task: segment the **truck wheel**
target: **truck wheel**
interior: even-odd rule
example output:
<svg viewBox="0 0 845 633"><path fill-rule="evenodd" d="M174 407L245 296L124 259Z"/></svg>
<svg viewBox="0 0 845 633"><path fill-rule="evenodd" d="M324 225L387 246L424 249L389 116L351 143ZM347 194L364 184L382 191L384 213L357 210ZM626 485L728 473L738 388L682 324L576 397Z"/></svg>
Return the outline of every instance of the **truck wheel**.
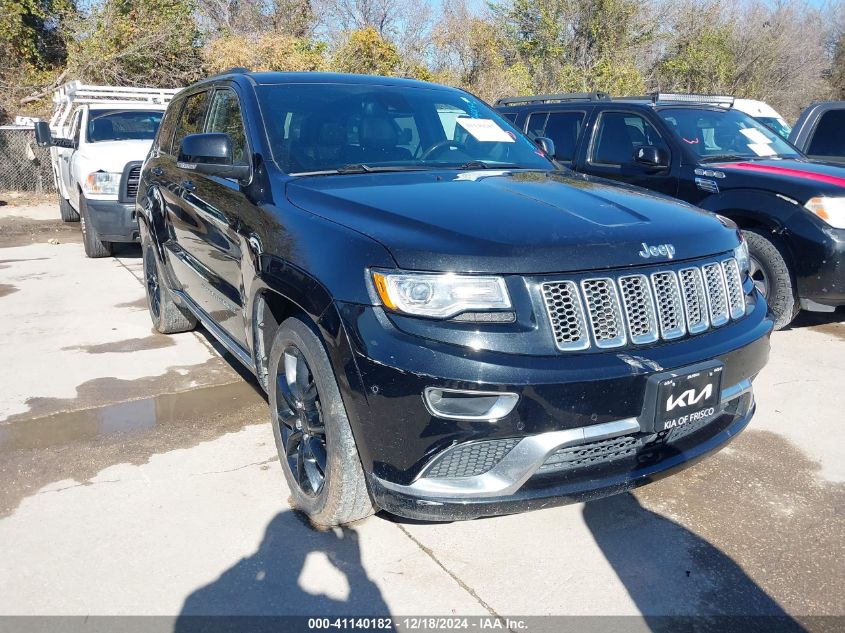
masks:
<svg viewBox="0 0 845 633"><path fill-rule="evenodd" d="M187 309L182 307L175 303L173 296L164 279L151 237L144 223L140 221L139 225L141 236L144 282L149 312L155 328L159 333L168 334L190 331L196 328L197 318Z"/></svg>
<svg viewBox="0 0 845 633"><path fill-rule="evenodd" d="M269 362L271 420L279 456L295 507L307 514L314 524L322 526L343 525L366 517L376 511L369 495L357 448L331 366L320 339L304 322L296 318L290 318L282 323L273 341Z"/></svg>
<svg viewBox="0 0 845 633"><path fill-rule="evenodd" d="M59 192L59 206L61 218L64 222L80 222L80 217L76 210L74 210L69 201L66 199Z"/></svg>
<svg viewBox="0 0 845 633"><path fill-rule="evenodd" d="M100 240L99 236L96 229L90 221L90 217L85 197L80 192L79 201L79 212L84 249L86 254L89 258L98 258L107 257L112 255L112 243Z"/></svg>
<svg viewBox="0 0 845 633"><path fill-rule="evenodd" d="M774 329L779 330L788 325L797 315L800 309L791 273L781 251L773 237L757 230L744 230L743 234L748 242L750 254L750 274L759 292L764 295L775 318Z"/></svg>

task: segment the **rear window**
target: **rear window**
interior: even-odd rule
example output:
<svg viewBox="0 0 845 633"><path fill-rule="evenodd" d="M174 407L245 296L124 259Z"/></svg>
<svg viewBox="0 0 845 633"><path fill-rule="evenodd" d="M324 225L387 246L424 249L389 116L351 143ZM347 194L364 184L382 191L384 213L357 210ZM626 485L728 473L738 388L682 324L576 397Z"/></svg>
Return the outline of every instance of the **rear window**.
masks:
<svg viewBox="0 0 845 633"><path fill-rule="evenodd" d="M845 156L845 110L831 110L822 115L818 123L807 151L809 155L824 156L832 156L841 157Z"/></svg>
<svg viewBox="0 0 845 633"><path fill-rule="evenodd" d="M90 110L86 132L86 140L90 143L120 140L152 140L155 136L161 121L163 111L125 110L112 109L114 110Z"/></svg>

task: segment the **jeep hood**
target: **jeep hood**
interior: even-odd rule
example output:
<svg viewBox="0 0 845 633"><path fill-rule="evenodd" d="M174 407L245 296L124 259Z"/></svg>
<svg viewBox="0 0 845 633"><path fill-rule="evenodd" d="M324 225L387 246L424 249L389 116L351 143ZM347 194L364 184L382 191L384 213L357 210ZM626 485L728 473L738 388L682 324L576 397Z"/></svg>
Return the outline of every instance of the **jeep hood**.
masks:
<svg viewBox="0 0 845 633"><path fill-rule="evenodd" d="M653 246L670 243L675 247L675 259L687 259L727 251L737 246L735 231L726 228L713 215L677 201L638 189L584 176L547 172L507 172L482 170L469 172L435 171L300 177L288 182L286 195L292 204L369 236L386 247L402 269L524 274L550 273L643 265L667 260L662 256L645 259L639 255L644 243Z"/></svg>

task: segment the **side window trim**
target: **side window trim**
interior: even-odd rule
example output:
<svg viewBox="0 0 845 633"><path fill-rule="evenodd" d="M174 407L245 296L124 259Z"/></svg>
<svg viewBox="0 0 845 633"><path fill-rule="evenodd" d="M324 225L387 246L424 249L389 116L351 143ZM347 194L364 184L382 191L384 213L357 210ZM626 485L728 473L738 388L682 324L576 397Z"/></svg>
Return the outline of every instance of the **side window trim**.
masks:
<svg viewBox="0 0 845 633"><path fill-rule="evenodd" d="M191 93L184 96L182 100L182 106L174 128L173 136L171 142L170 154L174 156L178 157L178 152L176 152L174 146L179 126L182 121L182 115L183 115L189 99L195 96L204 93L207 99L210 91L207 86L202 89ZM203 115L203 120L198 129L204 130L209 113L210 107L210 102Z"/></svg>
<svg viewBox="0 0 845 633"><path fill-rule="evenodd" d="M208 132L211 121L211 117L217 95L223 92L228 92L233 95L237 104L238 113L243 131L244 135L244 157L248 165L252 168L252 156L251 145L248 134L248 129L241 104L241 100L236 90L230 85L220 85L214 87L211 93L209 102L202 128L203 132Z"/></svg>
<svg viewBox="0 0 845 633"><path fill-rule="evenodd" d="M585 160L587 165L593 165L603 167L608 167L622 169L627 163L612 163L598 162L594 160L594 156L600 128L605 115L612 114L617 114L635 116L641 119L653 129L660 138L665 148L669 155L669 164L672 165L672 148L665 138L665 134L660 131L659 127L647 118L644 113L631 109L616 108L612 109L598 110L593 120L592 129L587 149Z"/></svg>

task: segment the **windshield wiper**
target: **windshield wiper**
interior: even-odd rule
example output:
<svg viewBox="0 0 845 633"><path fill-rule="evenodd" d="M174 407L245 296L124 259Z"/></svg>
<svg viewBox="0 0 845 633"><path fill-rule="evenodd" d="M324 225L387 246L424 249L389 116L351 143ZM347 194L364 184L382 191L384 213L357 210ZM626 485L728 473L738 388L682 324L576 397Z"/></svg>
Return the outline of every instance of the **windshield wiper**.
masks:
<svg viewBox="0 0 845 633"><path fill-rule="evenodd" d="M384 172L421 171L430 169L429 167L409 165L381 166L374 166L358 163L345 165L338 168L325 170L291 173L290 176L308 176L333 175L358 174Z"/></svg>
<svg viewBox="0 0 845 633"><path fill-rule="evenodd" d="M521 166L516 164L498 163L493 161L473 160L455 167L454 169L462 170L485 169L491 168L500 169L510 169L521 168Z"/></svg>
<svg viewBox="0 0 845 633"><path fill-rule="evenodd" d="M733 161L740 160L745 161L764 160L774 158L778 158L779 154L765 155L767 156L751 155L753 156L734 154L724 154L720 155L716 155L706 156L701 158L701 162L726 161Z"/></svg>

